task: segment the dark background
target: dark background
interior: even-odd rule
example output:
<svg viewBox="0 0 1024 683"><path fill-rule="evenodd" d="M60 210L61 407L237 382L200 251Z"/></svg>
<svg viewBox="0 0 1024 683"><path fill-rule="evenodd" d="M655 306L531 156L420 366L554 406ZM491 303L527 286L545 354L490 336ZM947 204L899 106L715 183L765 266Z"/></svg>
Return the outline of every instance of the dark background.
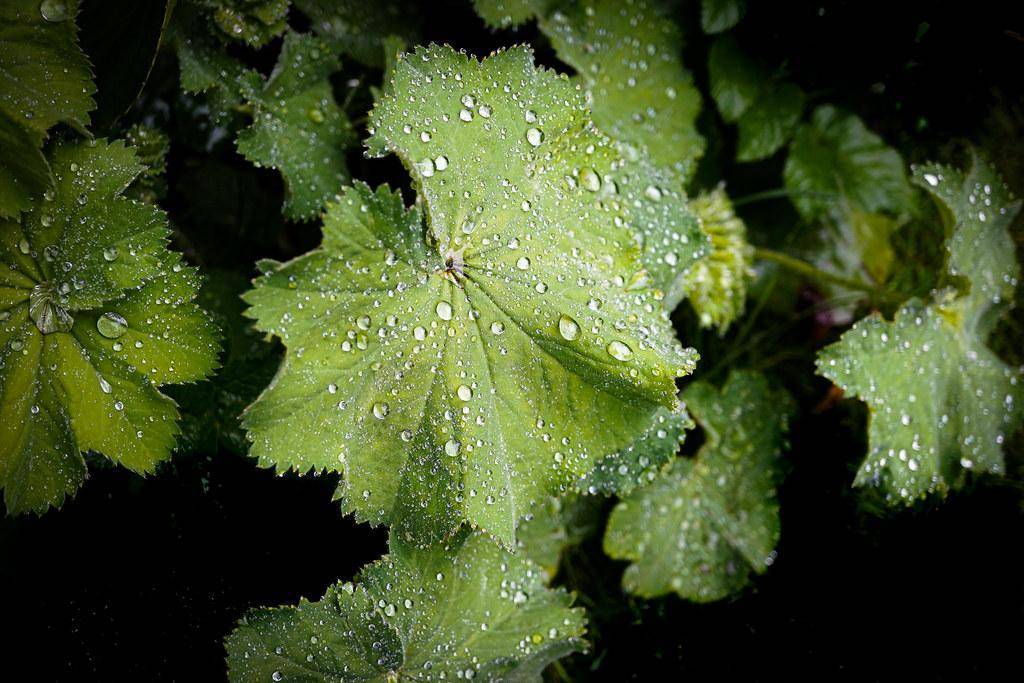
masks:
<svg viewBox="0 0 1024 683"><path fill-rule="evenodd" d="M590 611L592 652L564 663L573 678L724 677L766 680L806 673L861 680L983 680L1019 677L1024 599L1024 508L1019 467L1020 440L1010 448L1011 479L981 479L943 503L892 514L848 485L864 451L864 410L852 402L822 408L829 384L813 377L811 350L835 334L812 316L800 316L779 332L778 340L809 351L774 369L803 407L792 428L787 477L781 489L782 537L776 564L736 599L701 607L672 597L647 602L628 599L617 587L624 565L605 558L598 537L569 552L557 582L576 590ZM217 680L224 677L222 639L247 608L319 598L327 586L385 552L386 534L343 518L332 501L333 477L279 477L225 448L208 452L181 452L149 480L91 461L91 477L73 500L41 517L0 518L0 615L5 625L2 679L19 669L30 672L23 680ZM734 33L744 49L769 65L782 67L813 99L848 106L913 162L945 154L966 139L982 145L1021 195L1024 24L1006 2L750 2L753 6ZM229 268L251 276L255 257L290 257L317 242L315 225L285 225L279 217L280 181L274 173L255 170L220 141L194 102L175 93L177 74L173 55L161 55L139 103L118 126L137 120L156 121L173 135L165 205L179 233L177 246L206 268ZM538 45L539 60L557 64L532 26L513 32L489 32L461 2L441 2L423 16L425 38L485 54L495 47L525 40ZM733 197L778 188L782 157L746 167L728 163L736 131L722 125L708 101L700 124L722 147L712 146L700 178L726 178ZM677 11L687 34L686 61L705 93L707 37L701 36L695 8L686 4ZM365 161L356 150L351 161L354 176L402 185L406 175L394 160ZM783 204L745 209L755 241L765 216L794 221ZM371 82L381 76L349 66L337 85L343 91L349 77ZM264 67L274 62L274 45L248 59ZM685 310L675 317L680 331L691 326Z"/></svg>

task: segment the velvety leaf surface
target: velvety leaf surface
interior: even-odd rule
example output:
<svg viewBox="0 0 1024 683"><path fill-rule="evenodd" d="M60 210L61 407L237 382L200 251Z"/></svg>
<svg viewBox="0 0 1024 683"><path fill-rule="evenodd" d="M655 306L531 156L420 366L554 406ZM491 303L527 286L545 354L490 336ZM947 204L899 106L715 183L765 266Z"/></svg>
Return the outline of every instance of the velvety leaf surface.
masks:
<svg viewBox="0 0 1024 683"><path fill-rule="evenodd" d="M355 581L336 584L318 602L301 601L298 606L256 610L248 614L227 640L229 678L233 681L376 681L497 680L540 681L544 666L584 647L585 620L582 610L570 608L571 597L561 589L547 589L544 572L522 555L504 552L483 534L462 532L447 545L424 550L402 543L392 534L390 554L363 569Z"/></svg>
<svg viewBox="0 0 1024 683"><path fill-rule="evenodd" d="M811 220L827 214L831 207L844 204L854 209L871 212L907 213L911 208L911 189L906 177L903 161L898 152L885 144L881 138L867 129L859 118L829 105L822 105L814 111L811 120L798 129L791 144L784 172L785 183L795 206L806 219Z"/></svg>
<svg viewBox="0 0 1024 683"><path fill-rule="evenodd" d="M238 134L238 149L250 162L279 170L284 177L287 189L284 207L285 216L296 220L311 218L337 193L348 177L344 151L353 141L353 132L347 118L334 100L328 76L340 67L331 47L316 37L291 32L286 35L276 68L259 90L251 90L243 85L243 91L253 108L254 124Z"/></svg>
<svg viewBox="0 0 1024 683"><path fill-rule="evenodd" d="M496 53L482 62L445 47L424 48L400 60L391 90L372 111L372 152L395 151L412 173L422 208L406 209L398 195L358 184L327 211L321 248L281 266L246 296L259 328L280 337L289 351L277 378L245 415L255 454L265 463L301 470L332 468L345 473L345 507L365 520L389 523L422 542L445 537L465 519L512 545L517 521L537 502L565 488L605 455L625 447L649 427L655 410L676 405L675 378L692 371L696 355L679 347L662 311L658 292L646 287L640 255L619 214L597 203L578 178L618 162L616 148L590 125L583 95L563 77L534 67L531 52L522 48Z"/></svg>
<svg viewBox="0 0 1024 683"><path fill-rule="evenodd" d="M764 376L752 371L733 371L721 391L704 382L693 383L683 394L688 407L705 430L706 442L694 458L679 458L653 483L637 490L616 506L609 520L603 545L611 557L633 561L622 576L625 590L647 598L672 592L699 603L722 599L746 586L751 573L761 573L772 563L779 534L778 505L775 492L777 460L783 446L791 404L787 393L772 388Z"/></svg>
<svg viewBox="0 0 1024 683"><path fill-rule="evenodd" d="M933 195L948 220L950 236L946 244L948 274L962 280L965 291L958 295L949 289L938 293L930 305L914 299L906 303L891 322L876 313L858 322L835 343L819 352L818 370L846 392L867 402L869 409L869 451L854 483L881 487L889 500L910 503L933 492L943 493L963 482L968 472L1003 472L1003 443L1020 426L1022 410L1021 370L1007 365L985 345L1000 315L1009 307L1020 273L1008 227L1021 207L989 165L977 159L966 174L954 168L930 165L915 170L914 181Z"/></svg>
<svg viewBox="0 0 1024 683"><path fill-rule="evenodd" d="M142 170L131 150L118 143L99 142L57 145L49 158L56 185L18 222L0 223L0 478L9 512L41 511L58 504L80 485L86 470L80 451L93 450L137 472L149 472L170 453L177 432L175 404L158 390L159 385L195 381L209 375L217 361L216 327L192 301L200 284L194 269L182 265L180 255L166 250L167 220L159 209L121 197L122 191Z"/></svg>

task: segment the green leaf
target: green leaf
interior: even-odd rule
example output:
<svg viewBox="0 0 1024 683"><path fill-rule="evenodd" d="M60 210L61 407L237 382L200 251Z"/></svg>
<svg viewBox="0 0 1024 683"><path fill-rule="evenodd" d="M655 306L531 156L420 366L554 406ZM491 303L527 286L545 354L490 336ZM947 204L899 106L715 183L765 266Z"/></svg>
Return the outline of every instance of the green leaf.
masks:
<svg viewBox="0 0 1024 683"><path fill-rule="evenodd" d="M214 90L230 93L238 99L237 84L247 78L245 65L228 55L222 43L203 14L186 2L181 2L176 7L171 21L170 37L179 61L181 86L186 92L199 93Z"/></svg>
<svg viewBox="0 0 1024 683"><path fill-rule="evenodd" d="M196 272L180 263L180 255L166 250L166 218L157 208L120 197L124 189L142 170L132 152L122 144L101 142L57 145L49 158L56 186L17 223L0 223L0 478L9 512L42 512L79 487L86 471L80 451L94 450L134 471L146 474L169 455L177 429L175 404L158 390L158 385L194 381L209 375L217 362L216 328L192 301L199 286Z"/></svg>
<svg viewBox="0 0 1024 683"><path fill-rule="evenodd" d="M495 28L508 28L520 25L540 15L544 15L550 7L558 5L560 0L472 0L475 10L488 26Z"/></svg>
<svg viewBox="0 0 1024 683"><path fill-rule="evenodd" d="M136 179L128 189L128 195L139 200L153 204L164 197L166 193L166 158L170 148L170 140L166 133L158 128L142 124L135 124L125 134L125 142L133 148L138 159L145 169Z"/></svg>
<svg viewBox="0 0 1024 683"><path fill-rule="evenodd" d="M340 65L329 46L318 38L290 32L286 34L283 47L274 71L260 89L245 93L253 107L254 124L239 133L237 143L239 152L253 163L278 169L284 177L287 189L284 207L285 216L292 219L307 219L313 217L349 178L344 151L354 140L353 131L344 113L334 100L328 78Z"/></svg>
<svg viewBox="0 0 1024 683"><path fill-rule="evenodd" d="M783 83L764 94L751 105L738 120L737 161L749 162L768 158L784 146L795 130L801 118L807 97L799 87L790 83Z"/></svg>
<svg viewBox="0 0 1024 683"><path fill-rule="evenodd" d="M0 111L33 133L36 140L40 143L50 128L59 123L66 123L84 132L89 124L89 113L95 106L92 96L95 92L88 61L78 47L77 30L74 19L78 12L78 0L5 0L0 6Z"/></svg>
<svg viewBox="0 0 1024 683"><path fill-rule="evenodd" d="M88 62L78 46L75 20L79 4L74 0L7 0L0 7L0 148L4 152L0 160L0 218L17 219L51 184L47 163L40 150L50 128L59 123L66 123L83 132L89 124L89 113L95 106L92 97L95 91Z"/></svg>
<svg viewBox="0 0 1024 683"><path fill-rule="evenodd" d="M708 64L711 94L723 119L731 124L737 122L754 102L760 98L765 91L767 75L760 66L741 51L731 34L717 38L709 51Z"/></svg>
<svg viewBox="0 0 1024 683"><path fill-rule="evenodd" d="M0 218L16 218L21 212L30 208L33 198L40 196L50 186L49 167L39 147L39 142L34 135L4 113L0 111L0 146L3 150L3 155L0 159Z"/></svg>
<svg viewBox="0 0 1024 683"><path fill-rule="evenodd" d="M394 151L413 173L428 227L418 208L406 210L398 194L357 184L326 212L322 246L260 279L246 298L259 328L280 337L289 351L276 379L244 417L260 462L301 470L331 468L345 472L345 508L374 523L389 523L422 542L446 537L466 519L512 546L516 523L536 503L565 488L603 456L626 446L649 427L655 409L676 405L675 378L693 370L695 354L678 346L655 291L647 288L639 254L619 212L598 202L577 179L618 164L615 147L589 124L584 95L562 76L535 68L528 48L498 52L482 62L444 47L430 47L400 59L391 88L372 111L371 152Z"/></svg>
<svg viewBox="0 0 1024 683"><path fill-rule="evenodd" d="M541 681L541 671L550 663L584 648L585 617L582 610L570 608L571 598L565 591L545 588L544 573L522 555L504 552L482 534L461 533L447 546L423 550L400 542L392 533L390 554L363 569L355 583L340 583L328 589L319 602L300 601L298 606L250 611L227 640L229 678L233 681L317 681L480 680Z"/></svg>
<svg viewBox="0 0 1024 683"><path fill-rule="evenodd" d="M654 480L665 464L674 459L686 435L686 431L693 428L694 424L684 406L680 405L675 410L659 409L649 427L641 436L624 448L601 459L592 470L584 474L576 483L576 491L592 495L626 495L635 488Z"/></svg>
<svg viewBox="0 0 1024 683"><path fill-rule="evenodd" d="M879 486L890 501L909 503L935 492L943 494L963 483L969 471L1002 473L1004 469L1002 444L1021 425L1022 407L1021 370L1007 365L986 346L986 341L1011 300L1020 274L1008 228L1020 207L989 165L976 160L968 173L933 164L915 170L915 181L934 196L949 219L952 234L946 244L949 275L966 280L967 291L959 296L946 289L929 306L915 299L905 303L891 323L875 313L859 321L834 344L819 352L818 371L845 391L867 402L869 409L869 451L854 484Z"/></svg>
<svg viewBox="0 0 1024 683"><path fill-rule="evenodd" d="M592 96L593 120L601 130L620 142L633 147L656 166L673 169L686 177L704 151L705 142L694 126L701 107L701 96L681 62L682 36L678 26L648 0L624 3L619 0L585 0L559 9L540 20L541 29L549 36L560 58L577 70L579 78Z"/></svg>
<svg viewBox="0 0 1024 683"><path fill-rule="evenodd" d="M815 109L811 121L798 129L792 142L784 171L785 184L797 209L809 221L827 214L831 207L845 203L851 208L869 212L886 212L897 215L912 212L912 193L905 174L903 160L897 151L887 146L880 137L869 131L857 116L826 105Z"/></svg>
<svg viewBox="0 0 1024 683"><path fill-rule="evenodd" d="M221 31L223 35L253 47L260 47L287 30L287 17L289 6L289 0L197 0L208 9L216 25Z"/></svg>
<svg viewBox="0 0 1024 683"><path fill-rule="evenodd" d="M707 252L708 238L695 215L689 210L683 189L686 174L703 151L703 141L692 126L700 107L700 96L676 57L682 41L677 28L645 0L624 5L613 2L585 2L570 8L539 0L518 5L501 2L475 2L477 10L489 22L524 21L534 14L540 17L540 28L549 35L561 58L578 69L591 96L593 122L614 140L623 159L610 172L594 173L592 168L574 180L595 193L595 197L612 210L630 212L629 225L642 248L650 283L665 292L665 308L672 311L684 296L684 279L691 266ZM653 43L644 31L654 31Z"/></svg>
<svg viewBox="0 0 1024 683"><path fill-rule="evenodd" d="M357 0L295 0L294 5L309 17L312 29L334 49L370 67L385 68L388 56L388 39L398 39L403 46L419 42L421 19L417 4L400 0L384 0L368 3Z"/></svg>
<svg viewBox="0 0 1024 683"><path fill-rule="evenodd" d="M701 22L704 33L714 34L726 31L738 24L745 14L746 10L746 0L701 0Z"/></svg>
<svg viewBox="0 0 1024 683"><path fill-rule="evenodd" d="M548 584L557 573L562 553L570 546L577 545L597 530L599 517L600 499L593 497L570 494L563 497L553 497L534 508L534 512L521 525L518 531L518 543L517 554L523 554L541 568L546 575Z"/></svg>
<svg viewBox="0 0 1024 683"><path fill-rule="evenodd" d="M705 431L706 441L694 459L680 458L654 482L638 490L618 504L611 514L604 542L606 552L613 558L633 561L622 578L625 590L643 597L653 597L673 592L691 601L706 602L722 599L746 586L751 572L762 573L772 563L779 534L778 506L776 496L777 463L783 444L792 402L784 391L773 389L762 374L744 370L732 372L721 392L705 381L690 385L684 393L685 402Z"/></svg>
<svg viewBox="0 0 1024 683"><path fill-rule="evenodd" d="M700 217L704 229L711 238L711 252L695 264L687 273L684 280L685 294L698 314L700 327L715 327L723 334L735 319L742 313L745 303L748 280L753 276L753 249L747 240L745 224L736 215L722 186L699 196L690 203L690 208Z"/></svg>

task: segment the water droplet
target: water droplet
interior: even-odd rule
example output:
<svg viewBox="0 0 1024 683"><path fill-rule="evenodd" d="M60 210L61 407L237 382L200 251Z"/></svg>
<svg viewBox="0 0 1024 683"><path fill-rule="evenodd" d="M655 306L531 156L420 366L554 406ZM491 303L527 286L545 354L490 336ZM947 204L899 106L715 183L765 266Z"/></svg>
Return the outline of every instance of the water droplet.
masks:
<svg viewBox="0 0 1024 683"><path fill-rule="evenodd" d="M468 401L472 399L473 393L472 389L468 385L462 384L457 389L457 394L459 398L463 401Z"/></svg>
<svg viewBox="0 0 1024 683"><path fill-rule="evenodd" d="M493 321L490 326L491 332L496 335L501 335L505 330L504 324L499 321Z"/></svg>
<svg viewBox="0 0 1024 683"><path fill-rule="evenodd" d="M456 457L459 453L461 449L461 444L458 440L454 439L450 439L444 444L444 449L446 454L451 457Z"/></svg>
<svg viewBox="0 0 1024 683"><path fill-rule="evenodd" d="M370 329L371 321L370 316L362 315L357 320L357 326L362 330L366 331Z"/></svg>
<svg viewBox="0 0 1024 683"><path fill-rule="evenodd" d="M526 132L526 138L530 145L537 147L543 142L543 134L541 130L531 127Z"/></svg>
<svg viewBox="0 0 1024 683"><path fill-rule="evenodd" d="M532 110L526 110L525 115L525 121L528 123L534 123L538 120L536 112Z"/></svg>
<svg viewBox="0 0 1024 683"><path fill-rule="evenodd" d="M101 335L109 339L115 339L124 335L128 328L128 323L124 317L114 312L106 312L97 319L96 325L97 329Z"/></svg>
<svg viewBox="0 0 1024 683"><path fill-rule="evenodd" d="M437 157L434 161L435 166L438 171L443 171L447 169L449 165L449 161L446 156L442 155Z"/></svg>
<svg viewBox="0 0 1024 683"><path fill-rule="evenodd" d="M478 109L479 115L484 118L489 118L492 112L491 107L485 105L481 105Z"/></svg>
<svg viewBox="0 0 1024 683"><path fill-rule="evenodd" d="M580 331L580 327L574 319L566 315L562 315L559 319L558 324L559 331L562 337L569 341L575 340L578 336Z"/></svg>
<svg viewBox="0 0 1024 683"><path fill-rule="evenodd" d="M633 356L633 352L632 348L623 342L614 339L607 347L608 353L614 358L620 361L629 361Z"/></svg>
<svg viewBox="0 0 1024 683"><path fill-rule="evenodd" d="M31 252L31 246L27 239L23 238L19 242L19 249L22 254L27 255Z"/></svg>
<svg viewBox="0 0 1024 683"><path fill-rule="evenodd" d="M659 201L662 197L662 193L660 189L652 185L647 187L645 191L645 196L653 201Z"/></svg>
<svg viewBox="0 0 1024 683"><path fill-rule="evenodd" d="M516 264L517 268L521 270L526 270L530 268L531 262L529 258L524 255L517 260Z"/></svg>
<svg viewBox="0 0 1024 683"><path fill-rule="evenodd" d="M385 403L378 402L373 404L372 411L375 417L382 420L388 415L390 409L389 404Z"/></svg>
<svg viewBox="0 0 1024 683"><path fill-rule="evenodd" d="M68 18L68 11L66 2L63 0L43 0L39 6L40 13L44 20L54 23L65 22Z"/></svg>
<svg viewBox="0 0 1024 683"><path fill-rule="evenodd" d="M464 122L468 122L472 121L473 116L473 112L468 109L462 109L459 114L459 118Z"/></svg>
<svg viewBox="0 0 1024 683"><path fill-rule="evenodd" d="M936 175L927 173L923 175L925 180L930 186L934 187L938 185L939 181L938 177Z"/></svg>
<svg viewBox="0 0 1024 683"><path fill-rule="evenodd" d="M433 160L428 158L416 163L416 168L423 177L432 177L435 172L435 165Z"/></svg>
<svg viewBox="0 0 1024 683"><path fill-rule="evenodd" d="M105 260L109 262L113 262L118 258L119 254L117 247L112 246L104 248L102 253Z"/></svg>
<svg viewBox="0 0 1024 683"><path fill-rule="evenodd" d="M598 174L591 168L585 168L581 170L579 175L580 183L586 190L593 192L599 191L601 186L601 180Z"/></svg>
<svg viewBox="0 0 1024 683"><path fill-rule="evenodd" d="M315 107L311 107L307 112L307 116L311 122L319 124L324 122L325 118L323 112L319 109Z"/></svg>
<svg viewBox="0 0 1024 683"><path fill-rule="evenodd" d="M436 306L435 310L437 314L442 320L449 321L453 318L453 310L451 304L446 301L440 301Z"/></svg>

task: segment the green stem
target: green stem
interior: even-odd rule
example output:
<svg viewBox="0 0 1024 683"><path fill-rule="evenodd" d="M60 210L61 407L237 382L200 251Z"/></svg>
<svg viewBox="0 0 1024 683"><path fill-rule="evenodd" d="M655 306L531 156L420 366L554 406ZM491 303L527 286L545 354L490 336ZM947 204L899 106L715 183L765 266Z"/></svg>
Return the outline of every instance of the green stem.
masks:
<svg viewBox="0 0 1024 683"><path fill-rule="evenodd" d="M861 291L878 296L879 292L875 286L857 279L849 278L824 270L804 261L781 252L759 247L754 250L755 258L774 262L794 272L799 273L817 281L835 284L850 289Z"/></svg>
<svg viewBox="0 0 1024 683"><path fill-rule="evenodd" d="M783 187L759 192L733 199L732 204L734 207L741 206L745 204L754 203L761 201L791 197L808 196L823 198L833 198L834 194L809 191L803 192L794 192L787 188Z"/></svg>

